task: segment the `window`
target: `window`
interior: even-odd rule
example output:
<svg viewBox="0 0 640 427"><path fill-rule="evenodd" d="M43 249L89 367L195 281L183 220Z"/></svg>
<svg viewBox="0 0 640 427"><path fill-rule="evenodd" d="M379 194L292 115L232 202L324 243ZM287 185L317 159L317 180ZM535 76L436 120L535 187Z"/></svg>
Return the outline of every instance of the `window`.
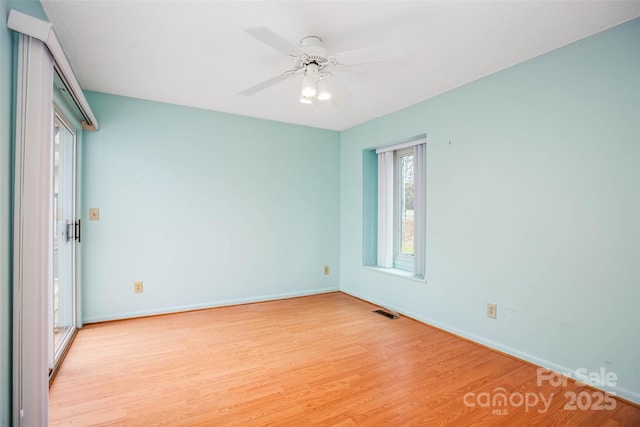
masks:
<svg viewBox="0 0 640 427"><path fill-rule="evenodd" d="M409 272L418 277L423 277L425 269L426 182L425 139L422 137L397 145L370 150L365 150L363 167L364 171L364 261L365 265Z"/></svg>
<svg viewBox="0 0 640 427"><path fill-rule="evenodd" d="M394 151L394 202L394 220L393 245L394 249L393 260L393 267L410 271L414 270L414 186L414 154L412 148Z"/></svg>

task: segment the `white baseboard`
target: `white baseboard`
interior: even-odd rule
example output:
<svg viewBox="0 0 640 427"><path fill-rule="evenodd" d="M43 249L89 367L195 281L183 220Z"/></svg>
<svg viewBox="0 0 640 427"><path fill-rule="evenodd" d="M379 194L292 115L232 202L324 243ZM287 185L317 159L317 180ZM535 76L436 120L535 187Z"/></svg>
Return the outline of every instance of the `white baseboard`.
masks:
<svg viewBox="0 0 640 427"><path fill-rule="evenodd" d="M242 298L216 301L190 305L166 307L157 309L118 313L105 316L98 316L83 318L83 325L93 323L142 317L156 315L184 312L203 309L220 307L260 302L314 295L339 291L338 287L315 289L285 293L264 295L256 297Z"/></svg>
<svg viewBox="0 0 640 427"><path fill-rule="evenodd" d="M390 309L408 317L412 318L429 325L482 345L489 347L498 351L514 357L531 363L559 374L566 374L570 373L570 378L580 378L576 374L576 370L520 351L511 347L502 344L450 326L440 322L409 311L397 306L389 305L385 302L374 299L351 290L343 288L339 290L344 293L383 307ZM640 393L616 386L603 388L592 386L609 393L613 393L617 396L640 405Z"/></svg>

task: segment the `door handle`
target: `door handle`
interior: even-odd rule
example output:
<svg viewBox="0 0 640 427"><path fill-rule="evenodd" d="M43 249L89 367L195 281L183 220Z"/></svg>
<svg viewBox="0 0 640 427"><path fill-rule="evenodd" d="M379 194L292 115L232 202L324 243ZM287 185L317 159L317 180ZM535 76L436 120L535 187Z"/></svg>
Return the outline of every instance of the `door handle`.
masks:
<svg viewBox="0 0 640 427"><path fill-rule="evenodd" d="M78 243L81 243L81 220L79 219L75 222L74 227L74 235L75 241L76 239Z"/></svg>
<svg viewBox="0 0 640 427"><path fill-rule="evenodd" d="M70 241L72 238L71 231L71 227L73 224L68 221L66 221L66 225L65 232L66 242Z"/></svg>

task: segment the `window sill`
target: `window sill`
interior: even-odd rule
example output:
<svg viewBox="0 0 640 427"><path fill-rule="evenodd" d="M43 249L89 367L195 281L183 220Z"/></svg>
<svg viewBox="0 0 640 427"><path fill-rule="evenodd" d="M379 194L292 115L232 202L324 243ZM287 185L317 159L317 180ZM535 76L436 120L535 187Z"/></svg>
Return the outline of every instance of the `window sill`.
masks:
<svg viewBox="0 0 640 427"><path fill-rule="evenodd" d="M368 266L364 265L363 268L385 274L422 283L426 283L426 280L424 276L418 276L410 272L394 268L386 268L374 266Z"/></svg>

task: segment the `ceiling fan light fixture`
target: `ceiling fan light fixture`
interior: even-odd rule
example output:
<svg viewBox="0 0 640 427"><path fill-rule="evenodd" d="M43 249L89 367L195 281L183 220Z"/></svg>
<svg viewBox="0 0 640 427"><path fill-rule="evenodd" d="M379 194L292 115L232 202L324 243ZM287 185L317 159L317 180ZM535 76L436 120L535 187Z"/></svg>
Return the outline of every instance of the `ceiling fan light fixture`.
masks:
<svg viewBox="0 0 640 427"><path fill-rule="evenodd" d="M318 83L318 88L317 99L321 101L325 101L331 99L332 95L329 90L328 85L325 79L321 79Z"/></svg>
<svg viewBox="0 0 640 427"><path fill-rule="evenodd" d="M311 98L317 95L316 79L312 75L306 74L303 77L302 96L306 98Z"/></svg>

